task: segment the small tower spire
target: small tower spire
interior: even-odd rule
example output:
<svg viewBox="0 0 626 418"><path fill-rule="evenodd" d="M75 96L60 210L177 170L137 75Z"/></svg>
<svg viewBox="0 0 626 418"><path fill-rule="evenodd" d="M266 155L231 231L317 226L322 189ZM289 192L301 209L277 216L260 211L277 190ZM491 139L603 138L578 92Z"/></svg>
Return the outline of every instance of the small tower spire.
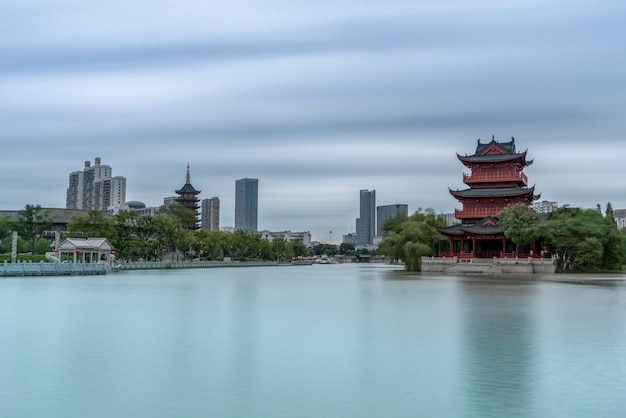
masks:
<svg viewBox="0 0 626 418"><path fill-rule="evenodd" d="M186 179L186 184L190 184L190 171L189 162L187 166Z"/></svg>

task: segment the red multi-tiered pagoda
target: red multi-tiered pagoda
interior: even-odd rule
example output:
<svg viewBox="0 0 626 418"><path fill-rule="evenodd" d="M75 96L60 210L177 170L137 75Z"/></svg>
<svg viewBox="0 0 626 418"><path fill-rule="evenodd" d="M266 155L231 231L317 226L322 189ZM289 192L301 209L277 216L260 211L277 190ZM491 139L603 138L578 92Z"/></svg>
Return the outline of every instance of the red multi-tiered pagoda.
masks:
<svg viewBox="0 0 626 418"><path fill-rule="evenodd" d="M534 186L529 188L523 169L533 163L526 159L526 151L517 153L514 138L508 143L499 143L493 138L489 143L483 144L478 140L475 154L463 156L457 154L457 158L470 170L470 174L463 174L463 182L470 188L461 190L449 190L452 195L463 205L463 209L455 210L455 216L462 223L438 230L449 239L449 252L439 254L443 256L453 256L469 258L482 258L513 256L515 246L504 234L504 228L498 224L498 213L509 204L524 203L530 204L541 196L534 194Z"/></svg>

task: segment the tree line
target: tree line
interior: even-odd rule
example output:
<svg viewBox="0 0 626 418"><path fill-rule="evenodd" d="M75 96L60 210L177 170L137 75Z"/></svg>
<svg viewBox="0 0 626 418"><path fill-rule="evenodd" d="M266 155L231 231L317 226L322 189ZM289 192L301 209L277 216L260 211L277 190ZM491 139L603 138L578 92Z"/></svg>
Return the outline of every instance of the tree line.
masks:
<svg viewBox="0 0 626 418"><path fill-rule="evenodd" d="M233 233L219 231L189 230L183 226L195 223L195 212L179 204L172 204L161 207L154 216L140 216L134 211L121 211L111 217L99 210L93 210L83 214L72 215L63 234L64 238L78 238L99 237L106 238L116 251L118 260L139 260L148 261L179 260L187 258L217 261L229 257L234 260L247 261L268 260L286 262L295 257L326 254L330 256L338 254L353 255L369 253L366 249L356 250L353 244L343 244L339 246L328 244L318 244L309 249L299 240L286 241L282 236L269 241L263 239L261 233L242 230L238 230ZM10 231L18 231L18 252L36 255L51 251L54 245L50 237L43 237L44 233L50 230L52 222L46 210L37 205L26 205L24 209L18 212L17 220L12 221L6 218L0 218L0 252L9 252L11 245Z"/></svg>
<svg viewBox="0 0 626 418"><path fill-rule="evenodd" d="M504 228L505 236L515 244L518 256L521 248L528 246L537 240L541 241L543 248L554 256L558 271L609 271L622 270L626 262L626 230L619 230L613 216L612 206L609 202L603 215L600 205L595 209L587 209L563 207L549 214L547 219L543 219L528 205L520 203L507 206L498 215L499 222ZM411 216L401 215L386 222L383 228L385 235L379 249L380 254L404 261L406 270L417 272L420 268L421 256L436 256L447 243L444 237L436 229L445 226L445 221L430 209L424 210L420 209Z"/></svg>
<svg viewBox="0 0 626 418"><path fill-rule="evenodd" d="M173 204L161 207L154 216L140 216L133 210L121 211L111 217L99 210L93 210L83 214L72 215L63 234L63 238L80 238L97 237L106 238L116 251L118 260L164 261L168 256L177 261L186 258L209 260L222 260L226 257L242 261L259 260L287 261L294 257L309 255L309 251L301 240L286 241L281 237L268 241L263 239L260 233L242 230L238 230L233 233L202 230L189 230L182 226L195 221L195 212L178 204ZM53 248L52 240L43 236L44 232L49 230L52 224L49 214L38 205L28 205L19 212L16 220L0 219L0 235L2 252L10 251L11 231L18 231L18 251L22 253L43 254Z"/></svg>

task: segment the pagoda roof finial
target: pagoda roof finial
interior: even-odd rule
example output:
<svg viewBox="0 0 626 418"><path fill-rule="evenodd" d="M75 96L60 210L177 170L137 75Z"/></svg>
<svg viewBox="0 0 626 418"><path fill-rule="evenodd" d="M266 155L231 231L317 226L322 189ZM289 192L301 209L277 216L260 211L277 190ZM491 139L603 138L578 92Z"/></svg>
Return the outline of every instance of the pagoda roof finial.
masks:
<svg viewBox="0 0 626 418"><path fill-rule="evenodd" d="M190 184L190 169L189 162L187 166L186 177L186 184Z"/></svg>

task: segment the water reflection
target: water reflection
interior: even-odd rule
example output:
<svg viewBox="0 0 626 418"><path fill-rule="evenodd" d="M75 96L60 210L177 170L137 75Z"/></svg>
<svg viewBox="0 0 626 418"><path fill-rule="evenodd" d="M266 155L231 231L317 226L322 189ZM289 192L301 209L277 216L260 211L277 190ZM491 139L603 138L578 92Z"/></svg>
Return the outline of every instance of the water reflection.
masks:
<svg viewBox="0 0 626 418"><path fill-rule="evenodd" d="M464 416L499 416L533 417L537 415L533 409L535 368L535 351L536 343L533 313L534 309L533 302L537 290L533 282L516 282L497 280L488 281L465 279L460 281L459 291L462 295L460 313L462 317L464 345L461 364Z"/></svg>

